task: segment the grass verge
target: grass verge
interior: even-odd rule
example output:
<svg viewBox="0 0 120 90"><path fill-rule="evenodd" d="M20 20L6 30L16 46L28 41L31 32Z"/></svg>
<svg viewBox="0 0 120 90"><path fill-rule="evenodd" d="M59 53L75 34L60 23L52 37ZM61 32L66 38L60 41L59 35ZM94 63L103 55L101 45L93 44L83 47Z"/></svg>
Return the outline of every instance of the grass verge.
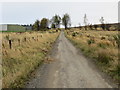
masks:
<svg viewBox="0 0 120 90"><path fill-rule="evenodd" d="M119 57L118 49L120 48L118 48L120 40L118 31L89 31L89 30L87 31L75 29L70 29L72 30L66 30L65 33L66 37L79 49L82 51L85 56L90 58L94 60L95 60L96 63L101 70L111 76L115 82L119 85L120 83L120 63L119 63L120 61L118 55Z"/></svg>
<svg viewBox="0 0 120 90"><path fill-rule="evenodd" d="M16 33L17 32L11 33L2 33L2 70L3 74L2 81L2 87L5 88L19 88L23 87L24 83L27 79L28 78L30 73L36 69L44 60L44 57L45 59L47 53L51 48L54 42L58 36L59 34L59 32L51 31L49 32L43 32L45 33L37 32L32 32ZM9 41L11 41L11 47L10 49L10 45Z"/></svg>

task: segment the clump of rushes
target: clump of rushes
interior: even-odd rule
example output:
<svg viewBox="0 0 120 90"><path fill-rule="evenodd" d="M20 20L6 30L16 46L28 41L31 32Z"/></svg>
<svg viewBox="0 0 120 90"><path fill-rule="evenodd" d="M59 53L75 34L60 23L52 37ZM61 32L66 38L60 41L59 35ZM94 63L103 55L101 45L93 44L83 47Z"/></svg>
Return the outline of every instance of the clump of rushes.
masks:
<svg viewBox="0 0 120 90"><path fill-rule="evenodd" d="M87 40L88 45L90 45L96 42L95 41L95 40L91 38L92 39Z"/></svg>
<svg viewBox="0 0 120 90"><path fill-rule="evenodd" d="M74 33L73 31L72 36L75 37L76 35L75 31Z"/></svg>
<svg viewBox="0 0 120 90"><path fill-rule="evenodd" d="M107 39L105 37L101 37L101 40Z"/></svg>
<svg viewBox="0 0 120 90"><path fill-rule="evenodd" d="M78 33L77 32L73 32L72 35L74 38Z"/></svg>
<svg viewBox="0 0 120 90"><path fill-rule="evenodd" d="M99 40L98 44L97 42L98 47L102 48L106 49L104 48L114 47L114 41L106 40Z"/></svg>
<svg viewBox="0 0 120 90"><path fill-rule="evenodd" d="M101 50L98 52L98 56L97 60L101 63L105 64L109 64L110 61L113 60L111 56L110 57L110 53L105 50Z"/></svg>
<svg viewBox="0 0 120 90"><path fill-rule="evenodd" d="M116 41L116 42L118 45L119 48L120 46L120 34L116 35L113 36Z"/></svg>

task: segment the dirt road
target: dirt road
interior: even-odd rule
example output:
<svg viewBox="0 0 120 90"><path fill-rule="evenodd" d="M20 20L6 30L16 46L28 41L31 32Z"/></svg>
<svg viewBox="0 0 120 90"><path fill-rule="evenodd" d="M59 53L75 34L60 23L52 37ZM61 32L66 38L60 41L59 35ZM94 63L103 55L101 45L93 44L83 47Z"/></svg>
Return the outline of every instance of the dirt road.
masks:
<svg viewBox="0 0 120 90"><path fill-rule="evenodd" d="M110 82L104 79L105 77L101 72L96 69L96 66L88 59L83 56L67 39L64 35L64 32L61 32L61 33L52 51L51 56L51 57L55 59L54 61L49 64L47 64L47 63L43 65L35 71L35 74L33 78L27 83L26 88L111 88L112 86L112 84L107 82Z"/></svg>

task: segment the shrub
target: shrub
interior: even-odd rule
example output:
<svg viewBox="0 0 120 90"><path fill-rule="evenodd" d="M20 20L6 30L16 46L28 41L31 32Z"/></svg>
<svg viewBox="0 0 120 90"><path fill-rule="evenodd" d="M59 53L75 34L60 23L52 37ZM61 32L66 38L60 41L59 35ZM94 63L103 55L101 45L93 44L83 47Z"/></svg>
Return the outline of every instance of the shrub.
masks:
<svg viewBox="0 0 120 90"><path fill-rule="evenodd" d="M93 26L91 25L89 25L89 27L92 31L93 30Z"/></svg>
<svg viewBox="0 0 120 90"><path fill-rule="evenodd" d="M73 32L72 35L74 38L78 33L77 32Z"/></svg>
<svg viewBox="0 0 120 90"><path fill-rule="evenodd" d="M88 45L90 45L96 42L95 41L94 39L90 39L88 40L87 41Z"/></svg>
<svg viewBox="0 0 120 90"><path fill-rule="evenodd" d="M72 36L75 37L77 35L74 33L72 33Z"/></svg>
<svg viewBox="0 0 120 90"><path fill-rule="evenodd" d="M95 30L97 30L98 26L99 25L94 25Z"/></svg>
<svg viewBox="0 0 120 90"><path fill-rule="evenodd" d="M101 27L104 31L105 29L105 24L101 24Z"/></svg>
<svg viewBox="0 0 120 90"><path fill-rule="evenodd" d="M109 31L111 26L108 24L105 25L106 30L108 30Z"/></svg>

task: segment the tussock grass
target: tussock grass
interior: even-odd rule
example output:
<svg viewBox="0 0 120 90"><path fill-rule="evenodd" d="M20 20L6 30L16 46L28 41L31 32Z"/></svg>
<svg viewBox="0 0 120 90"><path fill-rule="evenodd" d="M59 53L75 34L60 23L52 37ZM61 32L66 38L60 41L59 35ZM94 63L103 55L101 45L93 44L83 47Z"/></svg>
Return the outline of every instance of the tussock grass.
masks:
<svg viewBox="0 0 120 90"><path fill-rule="evenodd" d="M5 33L1 33L2 37L2 61L3 81L3 88L10 88L22 87L24 83L24 82L32 71L42 63L47 53L51 47L58 36L59 32L51 31L49 32L51 33L47 32L43 32L45 33L39 32L25 32L19 33L15 32ZM11 48L10 50L9 44L9 40L11 40L12 41Z"/></svg>
<svg viewBox="0 0 120 90"><path fill-rule="evenodd" d="M101 63L105 65L110 63L111 61L112 59L113 61L113 57L110 55L113 54L109 51L102 49L101 48L98 52L98 55L97 60Z"/></svg>
<svg viewBox="0 0 120 90"><path fill-rule="evenodd" d="M84 54L84 55L88 57L93 58L95 59L96 63L102 70L103 71L107 73L111 76L114 77L112 78L118 82L116 83L120 83L119 80L120 82L120 63L118 55L119 54L118 51L119 47L118 49L120 42L120 33L119 35L118 31L97 31L91 30L93 31L86 30L88 31L76 29L72 29L70 30L66 30L65 33L67 38L74 43L77 47L81 49L81 50ZM77 31L77 36L76 34L73 38L73 33L76 33Z"/></svg>

